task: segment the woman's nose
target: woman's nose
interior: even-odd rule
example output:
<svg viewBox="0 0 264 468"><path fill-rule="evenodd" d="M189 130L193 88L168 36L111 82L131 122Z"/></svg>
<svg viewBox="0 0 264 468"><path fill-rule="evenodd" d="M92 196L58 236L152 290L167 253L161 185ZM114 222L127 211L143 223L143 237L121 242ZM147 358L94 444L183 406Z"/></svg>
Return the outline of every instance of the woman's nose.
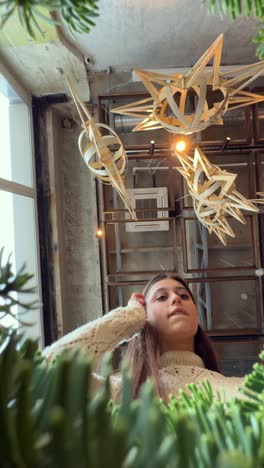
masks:
<svg viewBox="0 0 264 468"><path fill-rule="evenodd" d="M181 300L179 295L175 294L174 293L172 300L172 304L174 304L180 302L180 300Z"/></svg>

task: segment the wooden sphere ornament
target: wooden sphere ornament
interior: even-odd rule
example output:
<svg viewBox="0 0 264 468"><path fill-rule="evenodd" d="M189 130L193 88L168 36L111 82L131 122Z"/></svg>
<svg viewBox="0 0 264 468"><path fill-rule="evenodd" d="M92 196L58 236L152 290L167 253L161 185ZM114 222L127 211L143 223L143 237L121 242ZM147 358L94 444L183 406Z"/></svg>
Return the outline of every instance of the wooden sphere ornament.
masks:
<svg viewBox="0 0 264 468"><path fill-rule="evenodd" d="M223 34L221 34L186 75L178 73L170 75L141 70L134 70L149 92L151 97L111 110L115 113L142 118L142 120L132 131L152 130L162 128L176 134L188 134L199 132L212 125L223 125L222 116L228 111L256 103L264 100L264 96L244 91L242 90L256 78L264 73L264 61L234 69L223 74L220 70L220 66L223 44ZM187 99L188 93L193 93L195 102L193 111L187 108ZM212 91L218 91L218 96L212 103ZM213 58L213 68L205 68Z"/></svg>
<svg viewBox="0 0 264 468"><path fill-rule="evenodd" d="M106 184L111 184L117 191L120 197L131 215L132 219L137 220L135 211L131 203L129 195L125 187L123 179L127 165L127 157L121 141L117 134L108 126L104 124L97 124L91 115L87 108L73 88L68 78L67 81L72 96L82 122L83 129L79 137L78 143L80 152L86 164L92 173L101 181ZM104 134L100 131L103 130Z"/></svg>
<svg viewBox="0 0 264 468"><path fill-rule="evenodd" d="M208 229L209 233L215 233L224 245L227 245L226 234L235 238L235 234L228 222L226 216L230 215L245 225L246 222L241 210L247 210L258 213L259 209L252 203L263 203L262 199L253 200L249 200L236 190L235 183L238 174L230 173L211 163L200 148L196 147L194 152L194 156L190 156L185 153L180 153L175 151L181 166L176 168L186 180L189 194L192 196L194 210L199 221ZM257 193L261 196L263 194Z"/></svg>

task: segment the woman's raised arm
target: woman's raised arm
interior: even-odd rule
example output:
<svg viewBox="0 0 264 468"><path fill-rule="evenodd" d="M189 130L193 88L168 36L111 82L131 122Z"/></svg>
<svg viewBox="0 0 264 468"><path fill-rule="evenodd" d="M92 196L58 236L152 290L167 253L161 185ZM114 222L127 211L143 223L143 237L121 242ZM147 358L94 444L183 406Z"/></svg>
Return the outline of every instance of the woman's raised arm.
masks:
<svg viewBox="0 0 264 468"><path fill-rule="evenodd" d="M132 336L143 328L146 322L146 315L142 300L139 301L137 294L133 294L127 306L115 309L103 316L80 327L66 335L56 342L44 349L43 354L48 360L52 360L59 354L66 350L79 347L91 357L94 370L106 352L114 350L117 345L124 340L130 339Z"/></svg>

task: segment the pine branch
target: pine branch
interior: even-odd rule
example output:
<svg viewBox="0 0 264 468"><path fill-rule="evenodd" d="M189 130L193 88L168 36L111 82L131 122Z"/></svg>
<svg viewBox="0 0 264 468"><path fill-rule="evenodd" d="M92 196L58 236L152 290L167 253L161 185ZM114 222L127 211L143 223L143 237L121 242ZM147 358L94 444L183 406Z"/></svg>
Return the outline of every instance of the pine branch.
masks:
<svg viewBox="0 0 264 468"><path fill-rule="evenodd" d="M20 23L27 31L31 37L35 39L35 34L36 28L42 35L42 31L38 19L53 25L65 25L73 35L77 33L90 33L91 27L95 26L94 20L99 14L98 0L11 0L5 0L0 3L0 17L1 19L0 26L2 30L5 25L14 14L17 13ZM55 13L59 15L60 21L50 17L50 13ZM46 14L42 13L43 8L46 12Z"/></svg>
<svg viewBox="0 0 264 468"><path fill-rule="evenodd" d="M91 364L86 354L78 352L65 352L50 365L38 356L36 343L26 340L21 349L20 338L14 331L0 343L0 425L1 429L0 448L0 466L45 468L59 466L85 468L89 467L96 468L197 468L262 468L264 463L263 438L263 410L260 403L245 409L243 401L236 399L227 404L212 397L212 391L208 382L201 386L190 385L188 394L184 392L177 398L173 397L166 403L156 398L150 381L145 384L138 400L132 400L132 385L128 371L124 370L120 405L109 403L110 395L109 377L112 372L108 357L104 366L104 376L100 390L94 395L91 390L92 370ZM254 369L256 382L251 383L251 391L259 391L259 381L264 382L264 366Z"/></svg>
<svg viewBox="0 0 264 468"><path fill-rule="evenodd" d="M176 397L170 397L168 402L160 401L154 394L153 385L149 381L142 387L139 399L133 401L131 376L126 368L123 369L123 381L119 406L110 401L110 377L112 370L109 354L104 361L102 385L95 395L92 384L92 366L88 356L78 351L61 353L51 365L39 354L36 343L31 340L21 341L21 337L15 330L7 330L4 335L0 333L0 467L27 468L45 468L61 466L65 468L161 468L212 468L262 468L264 464L264 351L260 356L260 362L254 365L252 373L247 376L242 392L248 399L233 399L229 404L214 397L210 384L206 381L199 385L191 384ZM3 263L3 248L0 252L0 298L4 303L5 313L9 313L9 298L14 291L22 293L33 290L26 285L32 277L22 268L17 275L13 275L10 257Z"/></svg>
<svg viewBox="0 0 264 468"><path fill-rule="evenodd" d="M18 318L13 312L13 307L18 306L26 312L27 311L36 309L38 305L38 301L25 302L16 298L16 294L31 294L36 292L36 287L27 287L29 281L30 282L34 275L26 273L24 264L15 275L13 272L13 266L10 260L11 255L10 254L5 264L3 260L4 248L0 249L0 319L9 316L15 319L19 324L26 325L31 325ZM4 328L2 324L0 328Z"/></svg>
<svg viewBox="0 0 264 468"><path fill-rule="evenodd" d="M222 18L229 14L232 19L235 20L240 17L244 15L247 17L251 16L256 18L262 20L259 24L259 30L256 36L251 40L259 44L256 53L257 57L262 60L264 59L264 1L262 0L202 0L202 5L207 5L209 14L212 15L218 15Z"/></svg>

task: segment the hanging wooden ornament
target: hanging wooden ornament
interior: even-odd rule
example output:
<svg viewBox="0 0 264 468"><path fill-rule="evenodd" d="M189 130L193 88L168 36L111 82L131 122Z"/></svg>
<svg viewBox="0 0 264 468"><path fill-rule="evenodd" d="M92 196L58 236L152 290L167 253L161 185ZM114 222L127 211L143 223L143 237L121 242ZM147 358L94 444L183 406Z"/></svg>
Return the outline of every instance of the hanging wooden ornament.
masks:
<svg viewBox="0 0 264 468"><path fill-rule="evenodd" d="M223 43L223 34L221 34L197 62L187 75L179 74L168 75L141 70L134 70L152 97L111 110L115 113L142 118L142 120L132 131L141 131L162 128L170 132L178 134L189 134L201 131L211 125L223 125L222 116L230 110L264 101L264 96L244 91L243 89L264 72L264 61L234 69L225 73L220 72L220 65ZM194 113L187 109L187 97L190 92L194 94L195 108ZM212 91L218 90L219 97L217 101L212 102ZM212 58L213 64L212 69L205 69Z"/></svg>
<svg viewBox="0 0 264 468"><path fill-rule="evenodd" d="M230 215L245 225L246 222L241 210L256 212L260 210L249 200L236 190L235 183L238 174L230 173L211 163L200 148L196 146L193 157L183 153L175 152L182 167L176 167L186 180L189 193L192 197L194 210L199 221L208 229L209 233L214 232L225 246L227 243L226 234L235 238L235 234L227 220L226 216Z"/></svg>
<svg viewBox="0 0 264 468"><path fill-rule="evenodd" d="M91 115L87 108L73 88L67 77L67 83L81 120L83 129L79 137L78 143L80 152L84 160L88 167L95 176L105 184L111 184L117 191L120 197L131 215L132 219L137 220L136 214L131 202L129 195L125 187L122 176L125 175L127 164L127 157L121 141L117 134L108 126L104 124L97 124ZM101 133L101 128L104 132L104 134ZM109 149L114 147L118 149Z"/></svg>
<svg viewBox="0 0 264 468"><path fill-rule="evenodd" d="M251 199L250 201L256 204L264 204L264 192L259 192L255 193L261 198L254 199Z"/></svg>

